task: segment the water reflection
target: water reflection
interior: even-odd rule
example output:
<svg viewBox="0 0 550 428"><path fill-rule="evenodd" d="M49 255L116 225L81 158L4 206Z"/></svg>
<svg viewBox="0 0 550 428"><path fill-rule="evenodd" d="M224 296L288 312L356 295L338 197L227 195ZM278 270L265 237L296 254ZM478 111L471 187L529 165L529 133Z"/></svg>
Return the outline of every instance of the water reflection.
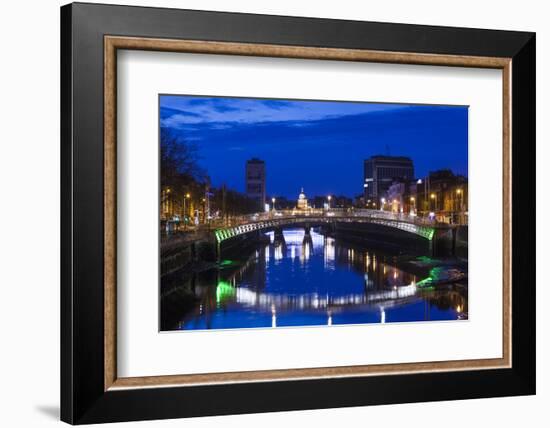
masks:
<svg viewBox="0 0 550 428"><path fill-rule="evenodd" d="M312 325L327 325L437 320L453 320L467 318L466 287L453 284L443 287L421 287L417 285L421 278L402 269L395 256L352 247L312 230L307 234L302 230L285 230L282 237L275 238L271 232L269 243L258 248L235 269L201 275L194 280L191 299L192 303L182 306L176 329L272 327Z"/></svg>

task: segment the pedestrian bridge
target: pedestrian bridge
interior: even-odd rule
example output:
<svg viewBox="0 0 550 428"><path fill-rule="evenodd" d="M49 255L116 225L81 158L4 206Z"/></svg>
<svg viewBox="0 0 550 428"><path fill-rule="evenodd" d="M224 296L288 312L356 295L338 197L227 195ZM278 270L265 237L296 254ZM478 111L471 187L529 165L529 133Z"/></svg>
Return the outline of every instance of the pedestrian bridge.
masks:
<svg viewBox="0 0 550 428"><path fill-rule="evenodd" d="M231 226L221 227L215 230L215 236L218 243L256 231L268 231L280 228L295 227L313 227L338 223L363 223L374 224L396 229L419 236L429 241L433 239L436 228L449 228L449 225L439 225L432 221L404 214L391 213L377 210L310 210L306 211L292 210L285 210L266 213L256 214L233 219Z"/></svg>

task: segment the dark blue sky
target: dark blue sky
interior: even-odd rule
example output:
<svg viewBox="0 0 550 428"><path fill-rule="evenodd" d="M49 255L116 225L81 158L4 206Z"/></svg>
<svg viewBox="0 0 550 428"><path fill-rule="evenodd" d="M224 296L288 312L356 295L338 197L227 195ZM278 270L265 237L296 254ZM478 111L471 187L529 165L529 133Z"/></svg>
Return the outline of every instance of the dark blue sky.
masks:
<svg viewBox="0 0 550 428"><path fill-rule="evenodd" d="M442 106L259 99L161 95L160 100L160 123L197 147L201 165L212 179L213 186L217 187L223 184L240 191L244 191L245 160L256 157L266 161L267 194L296 198L302 186L308 196L332 194L354 196L363 192L363 160L375 154L407 156L413 158L416 177L424 177L431 170L448 168L459 174L468 175L468 108L463 106Z"/></svg>

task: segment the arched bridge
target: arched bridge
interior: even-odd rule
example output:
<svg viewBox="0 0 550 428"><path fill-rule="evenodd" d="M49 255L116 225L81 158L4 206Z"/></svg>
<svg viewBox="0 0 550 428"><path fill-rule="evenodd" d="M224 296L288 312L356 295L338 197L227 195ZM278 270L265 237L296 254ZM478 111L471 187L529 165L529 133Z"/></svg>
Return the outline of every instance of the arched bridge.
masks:
<svg viewBox="0 0 550 428"><path fill-rule="evenodd" d="M279 228L309 226L313 227L336 223L364 223L375 224L393 228L419 236L429 241L433 239L436 228L449 228L451 225L439 225L431 221L403 214L397 214L374 210L311 210L305 211L289 210L250 215L237 219L234 225L215 229L215 236L218 243L256 231L267 231Z"/></svg>

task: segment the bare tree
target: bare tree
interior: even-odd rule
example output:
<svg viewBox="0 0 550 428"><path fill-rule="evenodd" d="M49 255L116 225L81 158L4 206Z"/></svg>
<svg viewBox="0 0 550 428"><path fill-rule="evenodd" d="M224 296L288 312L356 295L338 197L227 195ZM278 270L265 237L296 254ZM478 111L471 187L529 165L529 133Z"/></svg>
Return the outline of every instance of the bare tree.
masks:
<svg viewBox="0 0 550 428"><path fill-rule="evenodd" d="M172 194L181 196L190 191L196 191L198 187L203 187L208 183L209 179L206 173L198 164L198 152L196 146L187 142L183 137L175 135L172 131L165 128L161 128L160 157L161 181L162 189L170 189Z"/></svg>

